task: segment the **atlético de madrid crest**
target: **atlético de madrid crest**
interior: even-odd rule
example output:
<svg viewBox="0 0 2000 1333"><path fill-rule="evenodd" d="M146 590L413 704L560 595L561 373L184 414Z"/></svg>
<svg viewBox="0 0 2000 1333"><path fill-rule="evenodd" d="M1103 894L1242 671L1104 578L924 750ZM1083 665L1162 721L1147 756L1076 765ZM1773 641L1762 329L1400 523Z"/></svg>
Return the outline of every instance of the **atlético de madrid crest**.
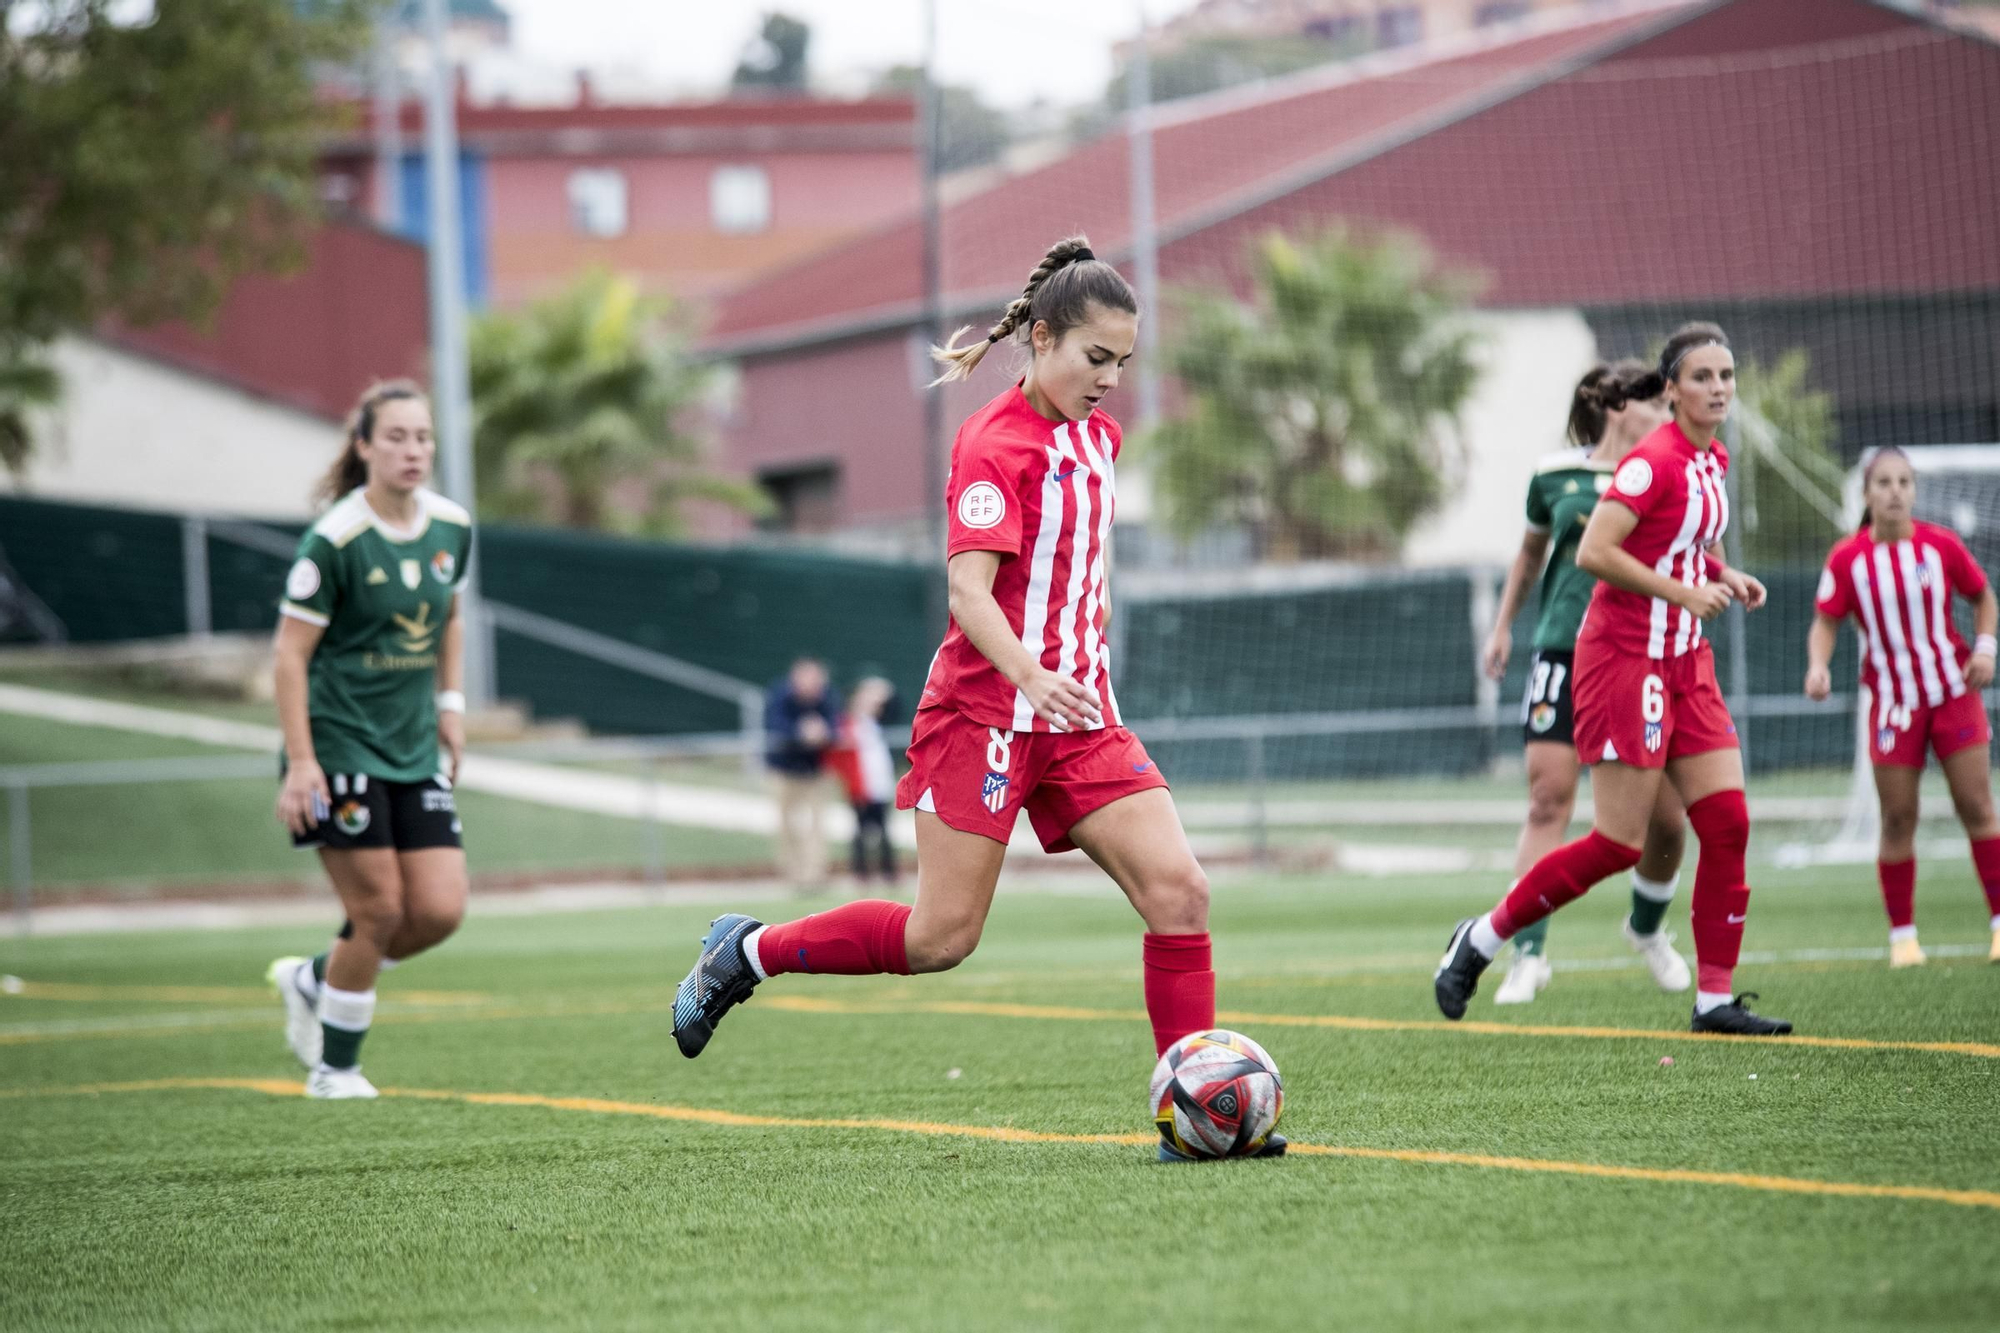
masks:
<svg viewBox="0 0 2000 1333"><path fill-rule="evenodd" d="M983 779L982 794L983 802L990 811L997 814L1002 810L1006 803L1010 779L1003 773L989 771Z"/></svg>

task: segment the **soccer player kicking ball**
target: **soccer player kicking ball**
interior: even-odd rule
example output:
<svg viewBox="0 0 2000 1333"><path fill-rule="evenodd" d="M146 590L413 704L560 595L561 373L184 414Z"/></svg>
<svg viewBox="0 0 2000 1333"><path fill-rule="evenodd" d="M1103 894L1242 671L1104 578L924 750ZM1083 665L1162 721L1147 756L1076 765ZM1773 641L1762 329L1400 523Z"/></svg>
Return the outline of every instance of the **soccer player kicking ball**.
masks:
<svg viewBox="0 0 2000 1333"><path fill-rule="evenodd" d="M1691 903L1697 962L1693 1031L1750 1035L1789 1034L1791 1023L1758 1015L1731 992L1750 896L1743 878L1749 823L1736 730L1719 691L1703 624L1739 598L1752 611L1766 600L1761 582L1723 566L1709 551L1727 527L1726 451L1714 436L1730 410L1735 388L1734 358L1719 326L1687 324L1668 340L1659 365L1674 416L1627 455L1590 519L1576 556L1577 566L1600 579L1576 643L1575 733L1580 760L1592 766L1596 813L1593 831L1537 860L1490 913L1458 924L1433 979L1437 1005L1448 1019L1461 1019L1483 973L1506 940L1580 896L1601 879L1636 866L1663 775L1679 794L1701 846Z"/></svg>
<svg viewBox="0 0 2000 1333"><path fill-rule="evenodd" d="M767 925L737 913L716 919L674 1001L674 1036L685 1057L700 1055L722 1017L768 979L789 972L854 975L934 973L958 966L975 949L991 905L1010 832L1023 809L1049 852L1080 848L1118 884L1143 920L1144 995L1158 1053L1189 1032L1214 1026L1215 1006L1206 879L1191 851L1163 776L1121 719L1111 685L1107 572L1121 428L1102 409L1136 343L1139 306L1127 282L1078 236L1053 245L983 341L934 349L943 382L967 377L995 344L1012 337L1029 351L1025 375L967 420L955 439L947 488L950 623L922 693L897 806L917 811L918 883L915 905L865 899L795 921ZM1263 1156L1285 1150L1274 1136Z"/></svg>
<svg viewBox="0 0 2000 1333"><path fill-rule="evenodd" d="M284 738L285 770L276 812L298 848L316 848L349 921L327 954L277 959L265 974L286 1005L288 1045L309 1071L307 1095L324 1099L373 1098L378 1092L359 1069L359 1049L373 1018L378 972L450 937L464 915L468 885L453 788L463 747L462 634L458 597L470 555L471 529L467 511L426 488L435 452L429 405L416 385L397 380L371 387L350 417L347 442L321 489L332 506L303 536L286 584L275 650L275 696Z"/></svg>
<svg viewBox="0 0 2000 1333"><path fill-rule="evenodd" d="M1860 531L1834 546L1821 577L1809 639L1805 694L1823 700L1831 692L1830 663L1839 621L1852 616L1862 631L1862 675L1872 697L1871 755L1881 814L1878 876L1890 927L1890 967L1901 968L1925 963L1914 923L1915 845L1919 790L1927 747L1938 755L1985 894L1992 934L1989 960L2000 963L2000 830L1990 790L1990 727L1980 692L1993 682L2000 601L1960 537L1950 529L1914 520L1915 476L1909 457L1889 447L1870 454L1863 471L1864 515ZM1968 650L1951 619L1952 593L1975 602L1973 647Z"/></svg>

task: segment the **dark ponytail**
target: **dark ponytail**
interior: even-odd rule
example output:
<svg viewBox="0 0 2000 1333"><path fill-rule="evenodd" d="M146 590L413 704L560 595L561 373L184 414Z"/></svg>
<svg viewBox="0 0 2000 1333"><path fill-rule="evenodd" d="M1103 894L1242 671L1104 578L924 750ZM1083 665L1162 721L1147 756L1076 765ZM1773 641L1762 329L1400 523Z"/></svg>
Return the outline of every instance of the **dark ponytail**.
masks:
<svg viewBox="0 0 2000 1333"><path fill-rule="evenodd" d="M1607 427L1609 413L1621 410L1630 403L1657 398L1664 390L1664 382L1656 371L1632 357L1607 365L1600 362L1583 376L1574 392L1567 427L1568 438L1578 447L1589 448L1601 442Z"/></svg>
<svg viewBox="0 0 2000 1333"><path fill-rule="evenodd" d="M422 400L427 396L419 385L407 378L375 382L362 394L346 420L344 440L340 454L315 488L314 498L322 504L330 504L367 482L366 466L357 448L358 443L372 440L377 418L382 405L396 400Z"/></svg>

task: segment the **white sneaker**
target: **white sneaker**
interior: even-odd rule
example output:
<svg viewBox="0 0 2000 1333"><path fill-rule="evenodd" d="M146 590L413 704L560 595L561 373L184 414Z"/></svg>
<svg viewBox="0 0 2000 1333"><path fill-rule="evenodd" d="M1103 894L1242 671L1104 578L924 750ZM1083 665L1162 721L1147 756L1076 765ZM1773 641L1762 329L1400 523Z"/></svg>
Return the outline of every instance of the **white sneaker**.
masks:
<svg viewBox="0 0 2000 1333"><path fill-rule="evenodd" d="M1552 978L1552 966L1545 954L1518 955L1495 994L1495 1004L1500 1005L1524 1004L1532 1002Z"/></svg>
<svg viewBox="0 0 2000 1333"><path fill-rule="evenodd" d="M1621 924L1621 932L1636 953L1642 957L1658 987L1664 992L1683 992L1692 985L1692 973L1688 962L1672 947L1673 935L1663 930L1643 936L1635 932L1628 917Z"/></svg>
<svg viewBox="0 0 2000 1333"><path fill-rule="evenodd" d="M360 1072L359 1067L348 1069L332 1069L322 1065L315 1068L308 1078L305 1088L305 1095L310 1098L325 1099L373 1099L378 1097L378 1090Z"/></svg>
<svg viewBox="0 0 2000 1333"><path fill-rule="evenodd" d="M304 1068L312 1070L320 1063L323 1033L314 1005L300 989L298 982L302 970L310 976L311 961L303 957L291 956L277 959L267 968L266 979L282 1000L286 1013L285 1037L288 1046Z"/></svg>

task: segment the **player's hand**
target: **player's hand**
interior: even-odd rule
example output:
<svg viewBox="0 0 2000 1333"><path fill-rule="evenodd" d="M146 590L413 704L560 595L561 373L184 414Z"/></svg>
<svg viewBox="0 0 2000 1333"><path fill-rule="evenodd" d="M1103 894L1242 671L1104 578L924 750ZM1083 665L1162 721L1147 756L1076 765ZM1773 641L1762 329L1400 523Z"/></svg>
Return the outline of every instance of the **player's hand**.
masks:
<svg viewBox="0 0 2000 1333"><path fill-rule="evenodd" d="M445 771L448 781L456 787L465 747L465 723L463 714L453 711L438 713L438 739L446 761Z"/></svg>
<svg viewBox="0 0 2000 1333"><path fill-rule="evenodd" d="M1059 732L1102 724L1101 700L1094 689L1069 677L1037 666L1019 686L1028 699L1036 716L1047 721Z"/></svg>
<svg viewBox="0 0 2000 1333"><path fill-rule="evenodd" d="M1755 578L1735 569L1726 569L1719 575L1719 581L1728 587L1734 599L1743 603L1746 611L1753 611L1761 608L1767 600L1767 593L1763 584Z"/></svg>
<svg viewBox="0 0 2000 1333"><path fill-rule="evenodd" d="M1968 685L1977 690L1983 690L1991 684L1995 677L1995 658L1992 654L1975 653L1968 661L1965 671L1965 677Z"/></svg>
<svg viewBox="0 0 2000 1333"><path fill-rule="evenodd" d="M330 816L330 793L324 773L316 761L292 762L288 767L278 798L276 812L278 821L295 835L302 835Z"/></svg>
<svg viewBox="0 0 2000 1333"><path fill-rule="evenodd" d="M1482 653L1482 665L1488 677L1495 680L1503 680L1511 654L1511 630L1509 626L1496 624L1485 644Z"/></svg>
<svg viewBox="0 0 2000 1333"><path fill-rule="evenodd" d="M1733 593L1725 583L1714 582L1694 587L1683 586L1678 599L1681 606L1702 621L1713 620L1733 601Z"/></svg>
<svg viewBox="0 0 2000 1333"><path fill-rule="evenodd" d="M1830 671L1826 666L1816 665L1809 667L1804 680L1804 692L1807 697L1815 701L1822 701L1830 695L1831 689ZM1991 669L1991 660L1988 659L1989 676Z"/></svg>

